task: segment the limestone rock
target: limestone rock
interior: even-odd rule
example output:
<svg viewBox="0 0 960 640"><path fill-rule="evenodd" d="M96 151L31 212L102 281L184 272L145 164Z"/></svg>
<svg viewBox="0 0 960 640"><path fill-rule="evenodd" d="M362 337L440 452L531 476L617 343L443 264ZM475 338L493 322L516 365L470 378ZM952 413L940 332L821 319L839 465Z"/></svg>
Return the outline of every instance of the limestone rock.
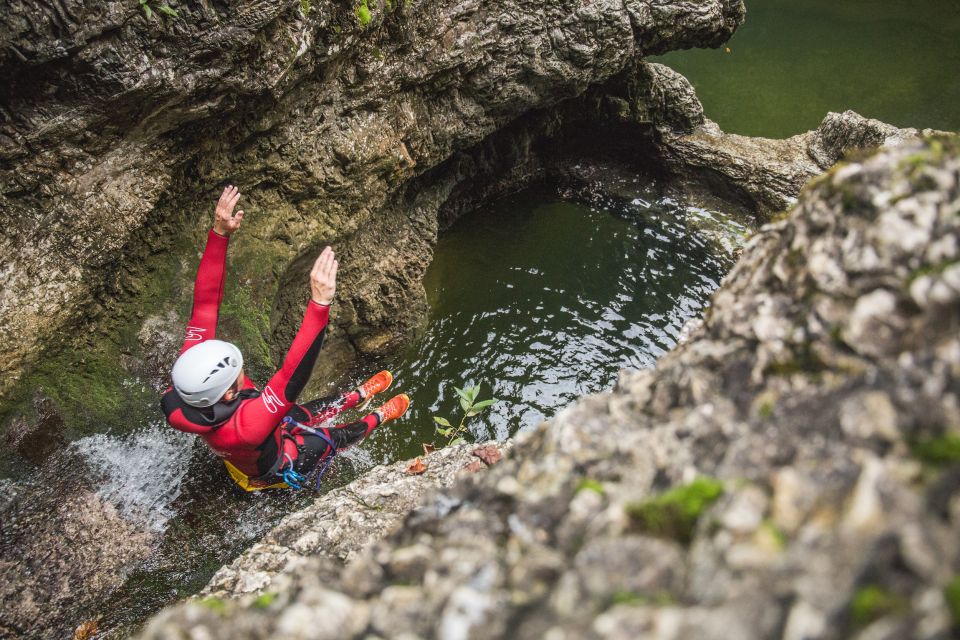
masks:
<svg viewBox="0 0 960 640"><path fill-rule="evenodd" d="M332 1L177 4L177 17L154 11L151 18L137 2L60 0L54 4L15 3L0 15L0 72L6 87L0 96L0 271L6 275L0 305L0 395L7 394L41 349L52 351L75 342L74 336L59 331L70 323L110 318L112 298L156 277L147 258L183 244L184 234L201 239L217 192L227 182L243 186L248 242L238 242L232 256L256 264L243 274L258 286L280 316L275 342L285 347L306 295L302 279L320 244L336 242L343 259L341 310L333 321L344 330L331 339L343 352L385 353L418 326L426 308L421 282L436 232L436 210L443 193L405 193L412 182L528 111L550 107L619 72L637 54L721 43L744 20L740 0L662 3L565 0L532 7L519 1L369 2L370 23L359 20L353 4Z"/></svg>
<svg viewBox="0 0 960 640"><path fill-rule="evenodd" d="M316 555L272 584L278 595L266 609L242 599L225 602L225 618L189 603L165 611L148 626L143 637L269 638L306 606L325 600L346 608L344 637L679 638L826 638L859 637L946 638L954 624L944 590L960 573L960 526L955 452L948 443L960 436L959 306L913 303L909 285L923 274L942 273L959 258L953 248L960 233L960 150L955 139L905 142L846 165L815 182L785 220L761 228L717 293L702 328L649 371L622 374L615 390L581 399L538 430L518 438L508 459L433 495L387 537L355 555L341 571L329 556ZM758 326L754 319L772 304L784 326L774 331ZM875 349L866 327L882 320L881 347ZM915 234L888 234L887 225L917 229Z"/></svg>

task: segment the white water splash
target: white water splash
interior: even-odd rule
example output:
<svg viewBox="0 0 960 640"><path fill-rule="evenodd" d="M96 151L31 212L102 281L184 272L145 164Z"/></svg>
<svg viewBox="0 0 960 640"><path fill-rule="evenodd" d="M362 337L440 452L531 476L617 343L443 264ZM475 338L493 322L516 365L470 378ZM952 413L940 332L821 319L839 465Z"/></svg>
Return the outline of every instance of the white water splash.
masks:
<svg viewBox="0 0 960 640"><path fill-rule="evenodd" d="M180 493L183 479L187 471L194 438L163 425L154 425L123 436L98 434L78 440L73 445L99 477L98 495L115 506L124 518L158 533L163 531L168 520L175 515L170 506Z"/></svg>

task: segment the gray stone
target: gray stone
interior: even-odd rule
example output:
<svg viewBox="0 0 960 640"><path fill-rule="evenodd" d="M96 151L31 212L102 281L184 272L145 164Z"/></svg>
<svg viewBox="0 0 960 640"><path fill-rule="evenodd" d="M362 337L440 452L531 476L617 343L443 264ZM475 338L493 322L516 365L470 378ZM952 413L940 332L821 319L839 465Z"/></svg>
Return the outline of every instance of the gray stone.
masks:
<svg viewBox="0 0 960 640"><path fill-rule="evenodd" d="M960 568L960 524L947 492L929 500L910 449L897 442L959 433L956 327L960 307L888 304L905 295L917 271L929 272L929 245L959 234L960 148L949 142L906 142L847 165L811 186L784 222L761 229L715 296L712 309L695 337L660 360L655 371L622 373L614 391L583 398L537 430L518 439L506 460L433 495L382 541L353 555L345 571L317 590L309 585L316 571L285 574L275 583L285 610L333 590L351 599L340 601L363 620L368 607L376 613L376 627L351 635L550 638L924 638L945 637L949 616L942 589ZM216 625L187 603L164 612L145 630L146 638L170 637L173 630L219 637L268 638L275 623L240 599ZM656 494L670 487L679 490L703 474L721 479L724 494L695 513L688 540L650 539L648 514ZM864 628L854 628L849 609L859 590L869 585L910 606L892 609ZM891 245L879 226L895 215L938 229ZM810 277L805 251L842 265L843 288ZM784 329L756 331L755 319L775 296ZM391 560L394 556L408 584L391 584ZM882 194L908 181L895 204ZM366 575L361 600L352 576ZM849 268L870 254L871 269ZM771 267L798 247L801 255ZM869 326L882 348L870 348ZM830 310L829 321L816 316L818 308ZM680 535L664 526L660 536ZM759 413L758 403L775 404Z"/></svg>

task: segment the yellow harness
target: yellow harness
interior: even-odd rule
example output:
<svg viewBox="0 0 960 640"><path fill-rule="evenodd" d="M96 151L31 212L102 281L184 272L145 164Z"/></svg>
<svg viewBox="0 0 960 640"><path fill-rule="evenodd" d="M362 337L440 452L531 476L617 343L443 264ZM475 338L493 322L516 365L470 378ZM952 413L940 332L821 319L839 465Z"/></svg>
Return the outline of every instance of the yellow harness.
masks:
<svg viewBox="0 0 960 640"><path fill-rule="evenodd" d="M229 462L224 459L224 463L230 476L236 484L248 492L257 491L265 489L287 489L291 487L284 482L266 484L265 482L252 479Z"/></svg>

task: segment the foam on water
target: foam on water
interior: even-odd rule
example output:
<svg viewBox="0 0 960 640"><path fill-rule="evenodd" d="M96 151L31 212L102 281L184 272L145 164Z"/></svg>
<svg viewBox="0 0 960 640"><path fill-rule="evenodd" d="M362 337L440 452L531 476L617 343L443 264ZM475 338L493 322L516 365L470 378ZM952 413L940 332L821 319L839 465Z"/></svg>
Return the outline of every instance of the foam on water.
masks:
<svg viewBox="0 0 960 640"><path fill-rule="evenodd" d="M76 441L73 445L84 458L100 481L97 492L100 497L112 503L123 517L152 531L162 532L167 522L174 514L171 505L180 494L182 482L188 468L194 437L174 430L164 425L155 424L122 436L98 434Z"/></svg>

